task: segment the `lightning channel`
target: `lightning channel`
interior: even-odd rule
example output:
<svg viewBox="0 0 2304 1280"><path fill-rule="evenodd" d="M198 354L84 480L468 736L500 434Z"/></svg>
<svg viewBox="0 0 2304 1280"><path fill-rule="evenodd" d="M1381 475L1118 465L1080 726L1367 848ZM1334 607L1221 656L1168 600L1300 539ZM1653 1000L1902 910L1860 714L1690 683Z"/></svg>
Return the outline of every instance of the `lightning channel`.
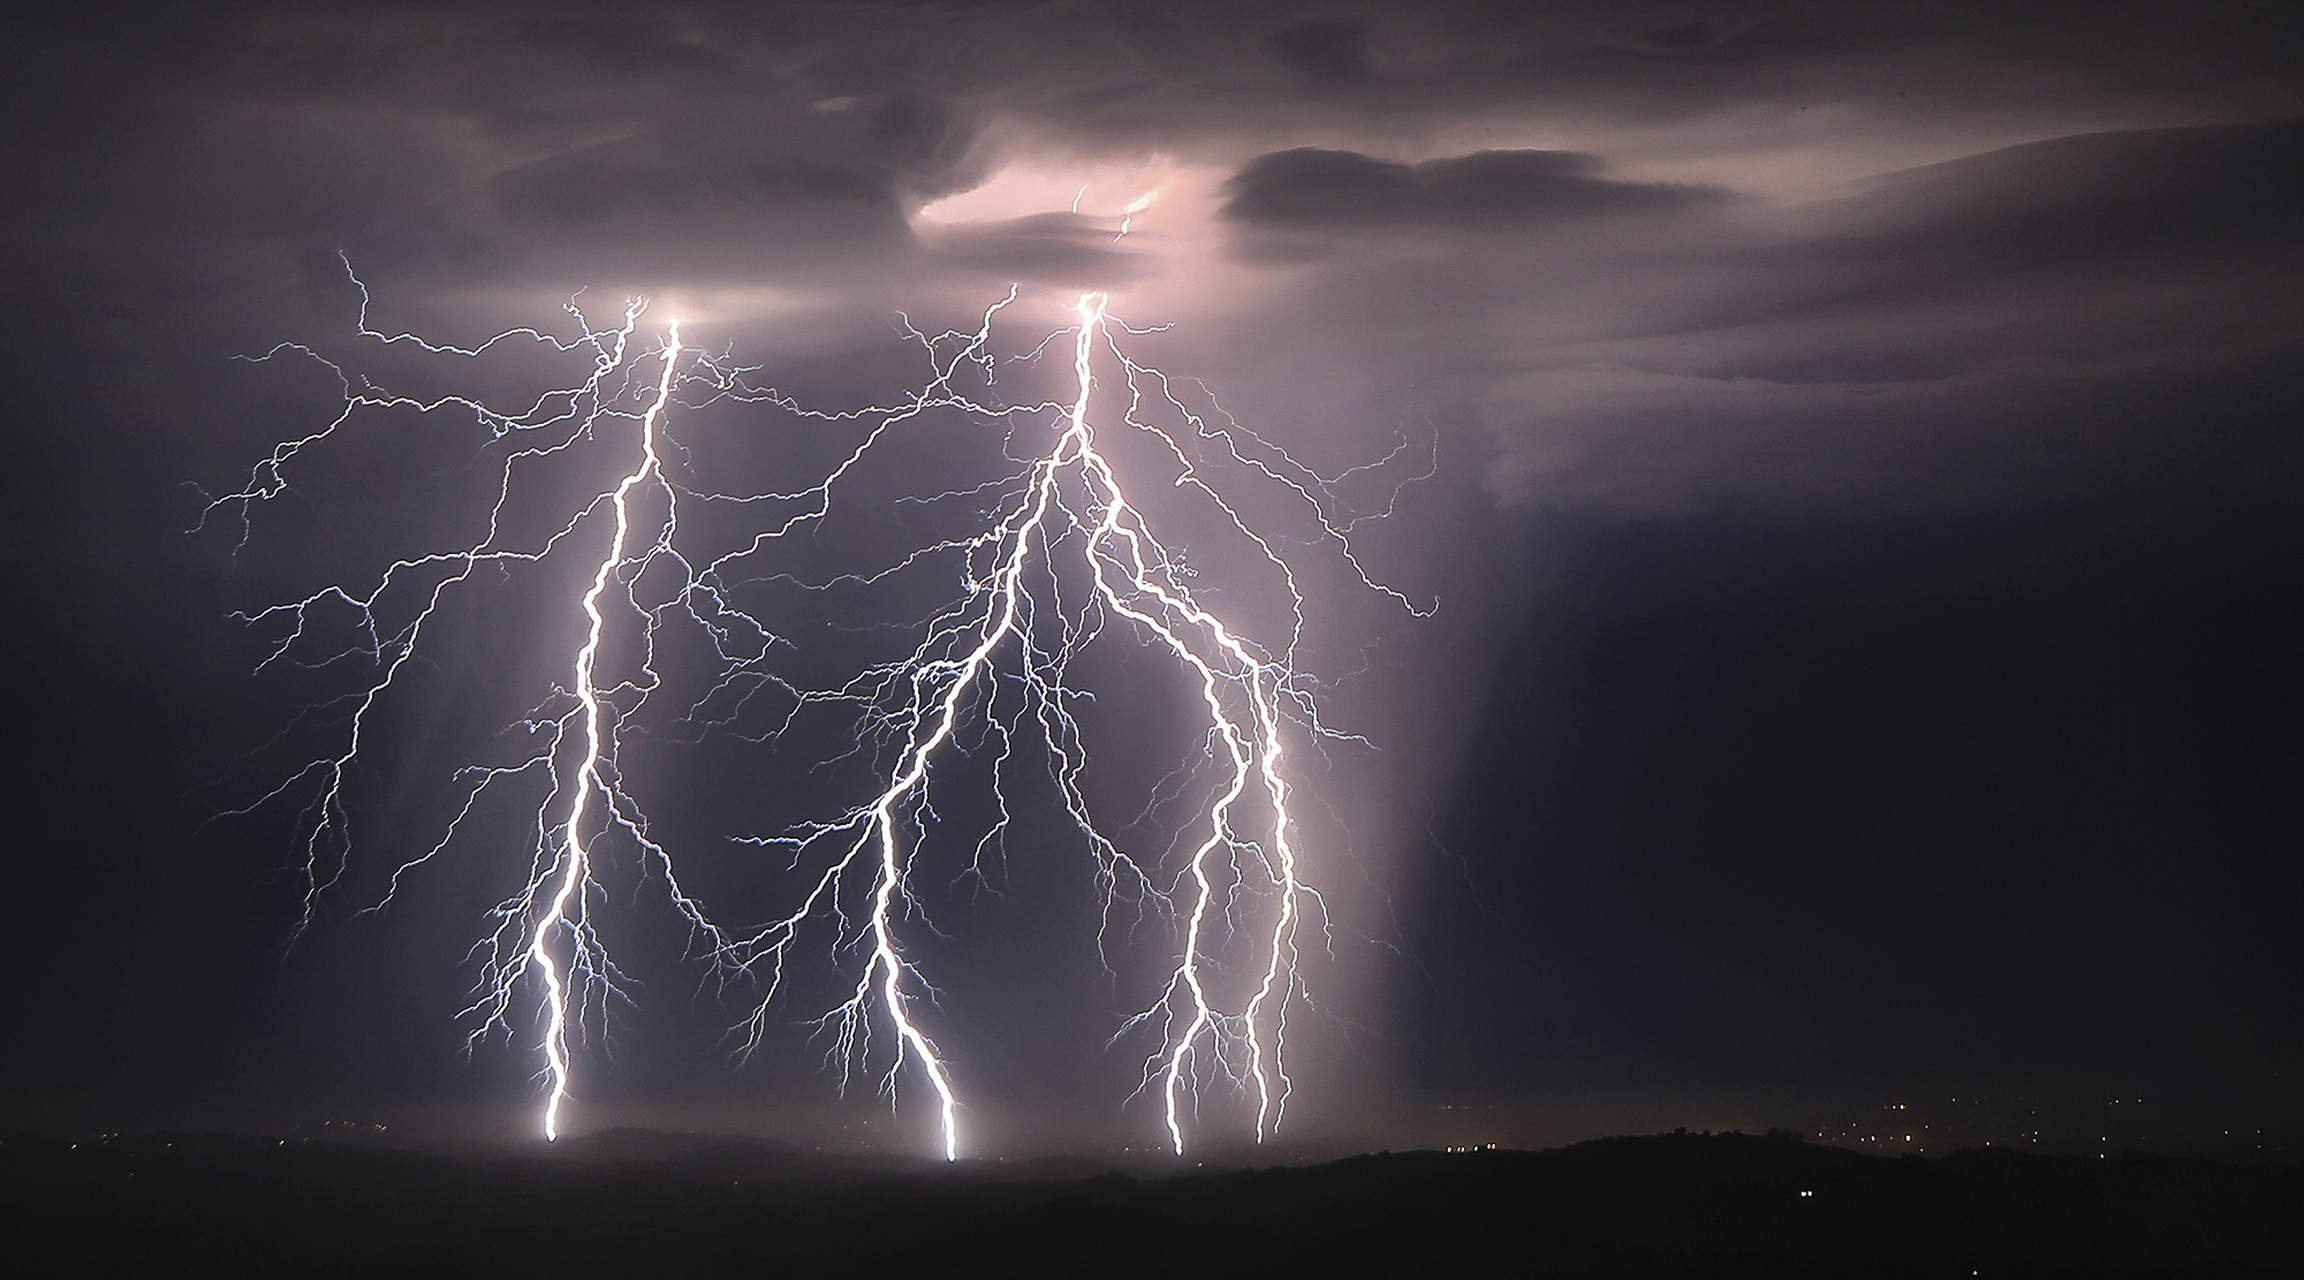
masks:
<svg viewBox="0 0 2304 1280"><path fill-rule="evenodd" d="M605 535L575 601L584 626L564 679L511 728L523 751L459 768L438 838L396 861L367 911L383 911L411 878L473 836L496 795L533 794L530 868L477 945L471 1038L512 1034L523 989L536 990L543 1136L563 1134L579 1041L633 995L602 934L603 854L629 848L690 933L690 955L721 993L751 987L738 1056L765 1045L803 949L856 964L848 993L807 1018L843 1091L863 1071L895 1105L908 1078L932 1094L940 1155L963 1153L962 1069L945 1050L940 994L916 954L949 845L962 851L956 879L987 890L1020 810L1019 772L1037 755L1064 822L1085 849L1098 902L1097 952L1115 983L1132 955L1170 939L1164 973L1111 1037L1149 1036L1140 1082L1174 1151L1193 1143L1208 1088L1231 1089L1259 1143L1282 1126L1294 1086L1287 1049L1290 1012L1308 1004L1301 939L1330 929L1325 900L1308 880L1291 780L1297 751L1364 739L1323 722L1319 683L1301 665L1308 615L1298 554L1325 546L1352 580L1421 616L1431 611L1368 573L1350 539L1360 521L1390 514L1405 487L1432 473L1406 435L1389 456L1330 478L1236 421L1204 388L1137 359L1105 293L1078 295L1067 326L1014 356L999 356L993 332L1020 297L1013 288L968 330L901 330L927 360L926 380L892 402L838 410L810 409L729 356L685 341L677 320L643 338L644 302L626 304L619 325L596 330L572 300L573 339L520 328L464 348L369 328L369 293L358 277L361 339L455 362L523 346L582 362L577 381L497 409L481 397L396 395L299 344L255 358L318 361L344 390L334 419L273 448L202 516L237 518L236 556L249 549L255 510L291 491L290 478L370 423L396 414L465 416L482 430L469 464L492 476L476 536L448 550L398 557L363 585L337 584L235 616L267 636L255 669L373 673L310 705L262 753L314 733L335 742L223 817L286 807L296 821L303 932L356 872L352 833L362 770L390 705L424 696L413 684L453 598L582 553L587 528ZM779 856L793 897L759 924L726 927L683 884L620 763L628 739L684 734L756 743L832 779L863 763L880 779L850 806L736 841ZM1169 656L1197 706L1199 748L1146 788L1143 813L1117 828L1097 817L1077 661L1109 632ZM1021 467L1003 477L895 498L951 529L877 563L813 575L798 569L852 504L879 502L906 440L942 438L973 423L995 428ZM1282 627L1254 642L1196 586L1204 557L1158 535L1123 475L1165 457L1162 490L1192 496L1247 553L1224 577L1270 575ZM822 470L798 486L724 489L703 482L675 421L746 410L841 443ZM872 623L858 634L914 635L907 646L823 681L791 628L804 617L838 618L851 600L956 569L958 593L913 622ZM629 460L611 482L541 525L524 496L622 438ZM936 799L970 757L986 761L992 817L957 845L942 835ZM1070 355L1062 394L1007 404L997 386L1057 350ZM1311 536L1266 534L1219 471L1267 487ZM1338 486L1363 470L1391 474L1394 486L1376 509L1353 509ZM1126 832L1167 832L1168 853L1144 858L1122 849ZM1151 445L1115 452L1099 438L1100 427Z"/></svg>

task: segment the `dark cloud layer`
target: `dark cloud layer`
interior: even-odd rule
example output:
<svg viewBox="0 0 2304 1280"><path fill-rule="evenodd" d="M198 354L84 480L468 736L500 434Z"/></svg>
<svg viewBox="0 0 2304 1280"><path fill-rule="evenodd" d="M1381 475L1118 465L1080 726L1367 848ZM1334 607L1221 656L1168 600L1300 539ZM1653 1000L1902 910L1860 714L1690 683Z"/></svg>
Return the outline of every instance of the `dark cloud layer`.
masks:
<svg viewBox="0 0 2304 1280"><path fill-rule="evenodd" d="M1107 288L1122 285L1151 269L1148 257L1120 247L1122 237L1106 219L1091 219L1067 212L1042 214L931 233L926 238L936 266L975 271L987 279L1090 288Z"/></svg>
<svg viewBox="0 0 2304 1280"><path fill-rule="evenodd" d="M1956 161L1896 170L1800 199L1738 197L1724 188L1612 181L1591 156L1544 152L1480 153L1411 165L1307 148L1254 158L1228 184L1237 248L1252 262L1294 263L1311 314L1351 314L1359 331L1386 334L1388 357L1407 368L1438 369L1468 393L1499 451L1491 482L1514 500L1654 507L1719 500L1901 505L1974 500L2001 450L2029 448L2024 432L1990 430L1993 419L2100 396L2125 380L2196 373L2294 343L2304 332L2304 306L2291 286L2304 262L2293 228L2304 127L2293 121L2097 133L1991 149Z"/></svg>
<svg viewBox="0 0 2304 1280"><path fill-rule="evenodd" d="M1849 201L1853 216L1903 231L1912 249L1940 260L1964 253L1983 271L2063 270L2109 260L2135 261L2176 254L2181 264L2220 259L2282 263L2294 253L2294 215L2304 204L2304 118L2254 124L2093 134L2040 141L1875 179Z"/></svg>
<svg viewBox="0 0 2304 1280"><path fill-rule="evenodd" d="M1269 267L1305 329L1341 315L1397 382L1442 387L1491 434L1494 487L1518 501L1607 501L1618 486L1584 463L1622 425L1704 416L1916 422L1915 401L1991 395L2007 372L2073 381L2262 349L2293 331L2281 218L2294 201L2292 124L2090 129L2066 121L2263 113L2284 99L2269 49L2285 21L2270 7L2210 22L2109 5L2081 30L2044 15L1929 6L1814 9L1735 5L1251 7L1179 5L800 5L645 12L584 8L233 9L141 47L66 21L26 72L35 96L105 102L136 177L34 146L25 227L52 269L127 270L119 243L146 246L229 316L256 314L229 297L323 291L340 248L411 301L500 293L499 318L579 288L796 290L866 326L908 290L964 298L1007 277L1062 286L1154 281L1191 270L1167 245L1117 244L1053 208L961 226L922 226L915 211L1017 164L1165 151L1229 175L1216 228L1241 262ZM1695 476L1751 475L1734 436L1671 447L1682 481L1643 466L1633 506L1681 500ZM1584 147L1471 146L1480 132L1517 119L1593 139ZM1766 176L1815 149L1856 184L1773 190ZM1866 159L1952 153L1935 165Z"/></svg>
<svg viewBox="0 0 2304 1280"><path fill-rule="evenodd" d="M1355 152L1299 148L1254 158L1226 183L1225 213L1236 220L1266 226L1364 228L1406 230L1474 226L1516 226L1574 217L1607 217L1684 208L1725 198L1725 191L1693 185L1627 182L1599 176L1606 166L1599 157L1563 151L1486 151L1411 165L1378 160Z"/></svg>
<svg viewBox="0 0 2304 1280"><path fill-rule="evenodd" d="M1319 81L1352 81L1368 74L1368 26L1365 22L1346 19L1329 19L1286 28L1271 34L1269 42L1283 59L1307 76Z"/></svg>

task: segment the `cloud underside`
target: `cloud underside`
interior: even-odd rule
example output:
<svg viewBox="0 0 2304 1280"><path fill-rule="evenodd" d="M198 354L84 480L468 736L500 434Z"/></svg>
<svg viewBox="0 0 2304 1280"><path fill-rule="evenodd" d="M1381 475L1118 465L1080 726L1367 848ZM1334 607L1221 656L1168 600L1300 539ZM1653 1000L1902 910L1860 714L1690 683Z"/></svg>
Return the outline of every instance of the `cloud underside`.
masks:
<svg viewBox="0 0 2304 1280"><path fill-rule="evenodd" d="M1710 204L1728 198L1722 189L1694 185L1627 182L1600 176L1605 163L1598 157L1571 152L1530 150L1487 151L1409 165L1347 151L1298 148L1257 157L1227 182L1226 216L1255 227L1392 230L1481 227L1507 232L1570 219L1620 218Z"/></svg>
<svg viewBox="0 0 2304 1280"><path fill-rule="evenodd" d="M2304 122L2140 132L2052 140L1888 176L1838 198L1756 217L1751 209L1660 231L1633 247L1559 245L1485 268L1524 283L1531 293L1501 306L1552 341L1501 352L1477 408L1499 450L1491 481L1504 494L1538 502L1568 491L1654 506L1708 491L1748 490L1766 439L1806 438L1798 457L1769 463L1779 481L1829 495L1818 468L1835 455L1846 462L1839 480L1851 500L1927 476L1953 455L2031 445L2030 427L2081 403L2106 424L2132 414L2112 388L2173 384L2296 345L2304 335L2304 260L2294 222L2304 190ZM1492 307L1477 325L1500 323Z"/></svg>
<svg viewBox="0 0 2304 1280"><path fill-rule="evenodd" d="M1024 283L1087 288L1113 288L1157 269L1152 257L1125 247L1125 236L1113 220L1092 218L1070 213L1051 213L985 223L925 229L919 235L929 270L970 273L986 278Z"/></svg>
<svg viewBox="0 0 2304 1280"><path fill-rule="evenodd" d="M2087 408L2109 438L2138 430L2136 395L2295 346L2304 335L2304 252L2296 229L2304 197L2304 120L2251 125L2126 131L2053 139L1887 174L1808 202L1769 202L1711 189L1612 181L1596 157L1547 152L1483 153L1408 166L1348 152L1288 150L1250 160L1227 187L1236 247L1246 259L1296 273L1292 315L1351 318L1333 337L1424 372L1425 383L1462 387L1494 453L1488 480L1507 499L1659 509L1695 502L1754 500L1838 505L1984 496L1977 474L2008 474L2009 453L2035 450L2034 426ZM2111 463L2080 461L2067 450L2052 466L2078 480Z"/></svg>
<svg viewBox="0 0 2304 1280"><path fill-rule="evenodd" d="M700 7L639 18L490 6L361 17L300 10L164 33L169 55L74 35L21 55L32 91L133 105L136 77L165 75L166 130L119 107L117 165L134 168L135 200L94 179L26 169L18 222L103 264L135 244L195 240L212 279L235 281L266 260L324 264L341 248L401 297L694 288L780 290L880 314L907 292L976 298L1010 280L1070 289L1197 278L1169 241L1056 209L995 222L934 225L920 209L1021 163L1060 167L1172 153L1222 180L1199 230L1229 276L1265 283L1205 301L1241 334L1280 335L1478 419L1497 455L1491 482L1516 501L1609 491L1608 474L1643 464L1611 440L1639 437L1691 479L1747 472L1734 422L1906 423L1992 419L1999 387L2082 388L2241 361L2299 338L2299 123L2091 131L2008 148L1995 141L2122 92L2181 98L2237 86L2277 103L2296 21L2267 9L2212 23L2149 6L2103 6L2082 48L2062 20L2008 10L1968 16L1695 4L1529 6L1454 4L1280 5ZM1897 167L1822 198L1776 196L1723 163L1710 183L1655 181L1632 150L1469 149L1434 157L1430 141L1517 122L1530 134L1634 140L1657 155L1771 156L1786 141L1825 139L1849 156L1922 137L1951 163Z"/></svg>

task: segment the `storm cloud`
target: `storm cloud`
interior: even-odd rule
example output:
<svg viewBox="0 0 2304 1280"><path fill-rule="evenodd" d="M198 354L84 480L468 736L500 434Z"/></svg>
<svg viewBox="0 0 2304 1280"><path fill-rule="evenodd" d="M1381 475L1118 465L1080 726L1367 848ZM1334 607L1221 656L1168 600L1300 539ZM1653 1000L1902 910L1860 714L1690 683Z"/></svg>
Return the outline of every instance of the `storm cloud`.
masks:
<svg viewBox="0 0 2304 1280"><path fill-rule="evenodd" d="M33 148L18 222L50 271L173 275L221 320L320 305L340 250L423 313L465 310L504 323L577 291L667 293L701 314L811 314L818 332L867 332L896 307L964 311L1010 280L1048 287L1124 287L1203 336L1214 358L1263 346L1283 364L1349 350L1347 381L1377 397L1347 440L1377 439L1407 406L1473 425L1492 491L1514 502L1681 502L1736 476L1803 475L1857 501L1893 476L1904 503L1962 494L2007 460L1960 443L1955 464L1912 433L1937 413L1973 426L1980 396L2048 396L2245 358L2295 339L2292 242L2299 93L2268 56L2282 21L2268 9L2198 25L2109 5L2081 33L2043 14L1682 4L1523 9L1477 3L1359 7L1175 5L796 5L637 12L522 6L322 12L252 5L139 47L63 18L22 70L36 98L108 101L91 126L137 162L134 201L81 157ZM1779 468L1770 435L1830 420L1800 467ZM1621 475L1623 432L1658 462ZM1900 447L1928 448L1910 467L1881 464ZM1092 191L1115 166L1143 176Z"/></svg>
<svg viewBox="0 0 2304 1280"><path fill-rule="evenodd" d="M1409 231L1471 226L1523 229L1546 221L1579 217L1621 217L1646 211L1674 210L1725 198L1721 189L1686 185L1624 182L1599 176L1605 167L1601 158L1567 151L1487 151L1411 164L1381 161L1355 152L1300 148L1258 157L1227 181L1226 216L1262 226L1346 227Z"/></svg>
<svg viewBox="0 0 2304 1280"><path fill-rule="evenodd" d="M2133 379L2175 376L2291 346L2304 331L2304 307L2289 287L2301 263L2292 229L2304 132L2295 121L2096 133L2033 142L1865 178L1796 197L1607 178L1597 157L1560 152L1484 152L1409 164L1304 148L1253 158L1225 183L1237 253L1296 270L1299 289L1389 337L1388 354L1406 367L1450 367L1498 449L1490 482L1513 500L1624 503L1636 508L1721 497L1810 503L1968 501L1980 492L1950 474L1981 476L2033 447L2024 423L2059 399L2078 404Z"/></svg>

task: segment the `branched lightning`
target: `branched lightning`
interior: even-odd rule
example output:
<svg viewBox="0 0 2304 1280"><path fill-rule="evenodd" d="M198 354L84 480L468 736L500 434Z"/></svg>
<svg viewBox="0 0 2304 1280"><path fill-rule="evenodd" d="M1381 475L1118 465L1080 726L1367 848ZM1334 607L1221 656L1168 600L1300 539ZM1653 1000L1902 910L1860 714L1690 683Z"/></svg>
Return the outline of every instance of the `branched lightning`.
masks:
<svg viewBox="0 0 2304 1280"><path fill-rule="evenodd" d="M258 668L367 669L346 691L314 703L273 745L316 731L332 744L232 814L285 805L297 814L304 930L351 871L355 778L387 702L407 696L419 651L456 592L581 556L580 639L560 686L513 727L525 751L460 770L452 811L435 841L398 862L368 910L388 904L408 876L462 842L487 796L522 788L535 797L528 872L478 945L472 1037L511 1033L522 990L538 990L545 1137L561 1133L576 1038L629 992L597 929L604 841L633 850L692 932L693 951L721 984L752 983L744 1049L759 1047L803 945L853 960L854 987L811 1021L843 1086L867 1064L892 1102L908 1070L934 1093L943 1156L962 1151L957 1069L930 1030L937 993L906 943L926 917L922 859L941 838L933 795L950 760L981 755L990 773L992 818L970 841L959 875L981 885L1017 818L1011 796L1032 742L1063 816L1090 856L1106 967L1169 925L1167 975L1113 1035L1150 1037L1139 1094L1155 1098L1170 1145L1184 1151L1205 1084L1228 1081L1260 1142L1282 1123L1293 1086L1285 1051L1290 1010L1308 998L1300 967L1303 930L1330 928L1324 901L1305 878L1289 781L1292 749L1350 736L1322 724L1315 681L1298 667L1308 623L1297 554L1324 546L1358 582L1424 613L1367 573L1348 539L1358 521L1389 512L1409 473L1375 511L1349 512L1328 479L1227 416L1197 383L1181 383L1131 357L1103 293L1079 297L1069 326L1007 361L994 354L993 328L1017 292L987 308L974 331L904 332L929 360L926 383L893 403L839 411L810 410L726 357L683 343L678 321L644 340L639 302L603 331L572 302L573 340L519 328L466 349L370 330L363 286L359 333L366 341L458 361L521 344L584 364L577 382L504 410L461 395L427 399L386 393L301 345L265 355L319 360L344 386L343 409L320 429L278 445L206 513L236 515L245 549L256 508L281 496L312 454L389 412L468 415L484 430L472 462L490 475L493 497L473 537L451 549L395 559L375 578L237 615L266 636ZM724 928L686 888L627 785L620 753L644 724L799 748L823 769L861 762L877 780L853 805L738 842L778 853L798 886L789 908L752 927ZM1093 816L1077 660L1114 625L1170 659L1197 697L1201 747L1150 787L1136 821L1113 829ZM1019 468L998 479L896 500L978 524L863 568L807 577L778 555L803 530L819 539L846 494L910 432L949 431L973 422L1000 429ZM1097 439L1098 366L1119 372L1126 405L1109 423L1168 460L1167 488L1192 497L1248 554L1226 579L1269 575L1284 633L1260 645L1218 614L1179 543L1162 540L1123 484L1124 460ZM780 423L846 437L817 479L796 488L727 493L683 478L682 415L755 410ZM959 591L922 617L877 628L912 639L828 682L802 677L791 611L956 570ZM516 498L535 470L620 451L616 480L558 518L515 518ZM1011 406L992 390L1001 364L1036 364L1069 341L1070 394ZM1260 533L1209 466L1245 475L1301 509L1288 539ZM1129 829L1166 831L1170 853L1147 859L1125 852L1114 836ZM669 676L675 628L708 670ZM825 716L845 717L844 752L818 752ZM1397 475L1417 449L1405 439L1370 469Z"/></svg>

